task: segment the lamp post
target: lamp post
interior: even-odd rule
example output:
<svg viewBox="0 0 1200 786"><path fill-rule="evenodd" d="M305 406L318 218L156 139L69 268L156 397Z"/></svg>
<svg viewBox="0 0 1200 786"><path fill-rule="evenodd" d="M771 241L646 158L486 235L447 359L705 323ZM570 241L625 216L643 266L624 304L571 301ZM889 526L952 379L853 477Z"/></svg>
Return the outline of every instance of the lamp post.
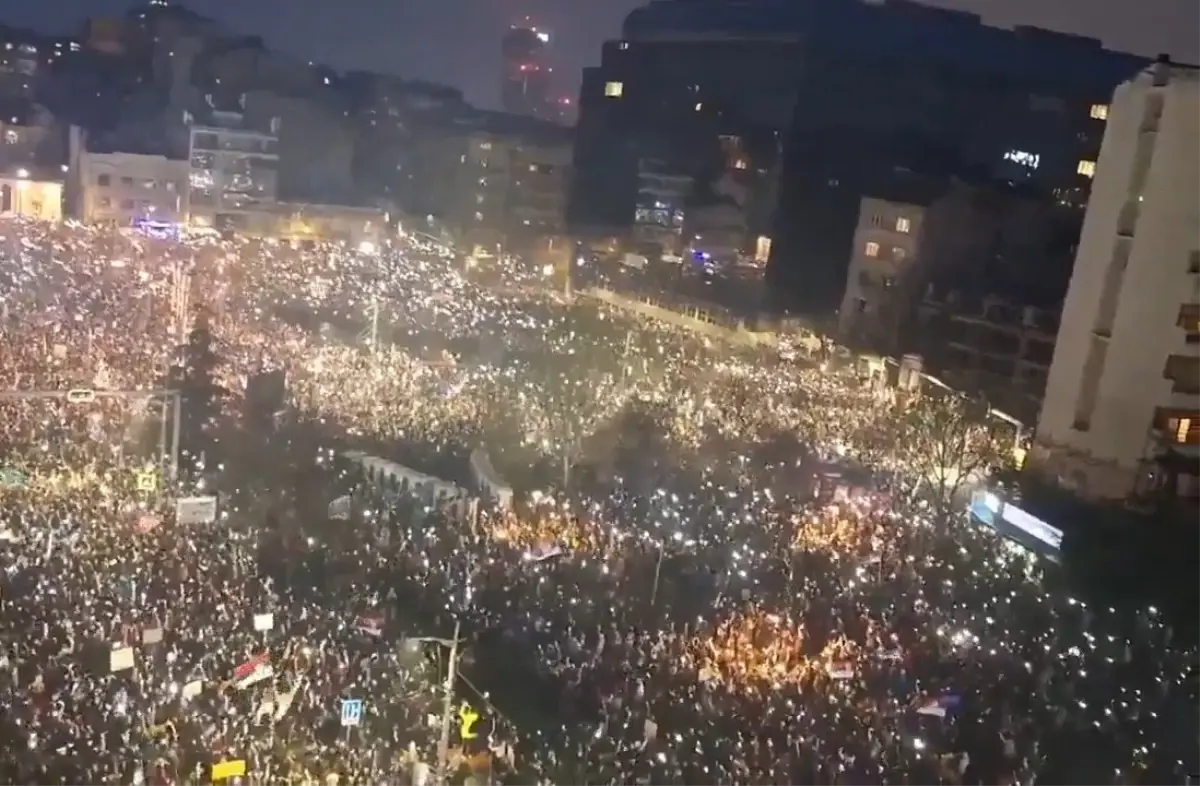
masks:
<svg viewBox="0 0 1200 786"><path fill-rule="evenodd" d="M412 640L424 642L435 642L450 649L449 661L444 688L443 710L438 750L438 756L434 779L434 786L445 786L447 779L447 772L451 723L453 712L453 693L457 675L459 642L460 638L460 622L456 620L453 638L448 640L436 637L416 637Z"/></svg>

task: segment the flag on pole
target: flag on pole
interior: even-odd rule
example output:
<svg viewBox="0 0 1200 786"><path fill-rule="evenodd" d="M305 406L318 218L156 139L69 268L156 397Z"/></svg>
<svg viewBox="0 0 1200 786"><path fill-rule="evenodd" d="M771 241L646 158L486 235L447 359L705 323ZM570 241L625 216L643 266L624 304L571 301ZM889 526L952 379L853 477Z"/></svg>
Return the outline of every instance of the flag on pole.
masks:
<svg viewBox="0 0 1200 786"><path fill-rule="evenodd" d="M344 495L332 501L328 506L327 514L328 518L336 520L349 520L351 516L352 500L349 495Z"/></svg>
<svg viewBox="0 0 1200 786"><path fill-rule="evenodd" d="M934 697L918 697L914 700L913 705L917 714L933 717L944 718L959 708L962 702L961 694L948 693Z"/></svg>
<svg viewBox="0 0 1200 786"><path fill-rule="evenodd" d="M234 676L232 681L234 686L239 689L244 689L274 676L274 671L270 661L270 654L265 652L252 658L235 669Z"/></svg>
<svg viewBox="0 0 1200 786"><path fill-rule="evenodd" d="M358 615L355 627L362 634L376 638L381 637L385 620L383 615L375 613Z"/></svg>

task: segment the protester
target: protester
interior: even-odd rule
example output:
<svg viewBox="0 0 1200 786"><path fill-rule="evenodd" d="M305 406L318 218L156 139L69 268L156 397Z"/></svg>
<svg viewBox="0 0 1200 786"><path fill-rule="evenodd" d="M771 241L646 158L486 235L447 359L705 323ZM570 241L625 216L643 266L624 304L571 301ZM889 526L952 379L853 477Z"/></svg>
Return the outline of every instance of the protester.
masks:
<svg viewBox="0 0 1200 786"><path fill-rule="evenodd" d="M447 642L459 628L465 661L454 699L485 718L482 744L455 723L449 776L561 783L1181 782L1195 767L1196 651L1178 645L1155 608L1131 617L1047 591L1039 558L941 510L910 446L893 439L896 408L911 405L821 361L780 362L771 351L716 348L680 330L543 292L540 273L507 259L503 287L486 285L442 249L410 237L378 250L251 240L162 240L114 229L0 220L3 342L2 592L5 783L197 783L210 781L363 783L428 781L437 767ZM200 473L188 467L176 484L160 455L169 425L157 401L136 395L65 398L67 389L128 392L161 390L199 312L208 315L226 396ZM510 509L432 496L366 469L365 455L472 492L466 457L481 444L500 457L504 478L528 492ZM287 395L267 427L246 417L248 386L277 368L287 373ZM176 516L175 498L216 494L216 520ZM531 669L522 687L473 679L504 661ZM549 684L553 704L539 721L536 684Z"/></svg>

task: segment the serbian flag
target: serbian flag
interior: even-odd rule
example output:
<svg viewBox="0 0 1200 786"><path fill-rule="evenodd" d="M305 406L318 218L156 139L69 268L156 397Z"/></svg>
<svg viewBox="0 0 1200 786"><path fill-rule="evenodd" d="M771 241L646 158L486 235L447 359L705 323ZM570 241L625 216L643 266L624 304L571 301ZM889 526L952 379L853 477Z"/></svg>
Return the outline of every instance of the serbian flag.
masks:
<svg viewBox="0 0 1200 786"><path fill-rule="evenodd" d="M384 622L383 615L374 613L358 615L355 628L362 634L376 638L382 637Z"/></svg>
<svg viewBox="0 0 1200 786"><path fill-rule="evenodd" d="M934 697L918 697L914 702L915 713L932 717L945 718L948 713L952 713L960 707L962 702L962 696L952 693L949 693Z"/></svg>
<svg viewBox="0 0 1200 786"><path fill-rule="evenodd" d="M269 653L265 652L252 658L235 669L232 684L239 689L244 689L270 678L275 674L270 661Z"/></svg>

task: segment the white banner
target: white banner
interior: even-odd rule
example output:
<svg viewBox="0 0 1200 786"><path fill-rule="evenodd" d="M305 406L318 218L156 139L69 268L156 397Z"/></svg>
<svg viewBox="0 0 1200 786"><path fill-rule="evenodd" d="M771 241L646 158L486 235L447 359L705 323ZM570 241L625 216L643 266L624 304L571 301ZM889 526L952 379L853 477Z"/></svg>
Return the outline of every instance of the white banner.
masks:
<svg viewBox="0 0 1200 786"><path fill-rule="evenodd" d="M182 525L211 523L215 521L217 510L217 498L213 496L200 496L196 497L186 497L178 499L176 503L176 513L177 523Z"/></svg>

